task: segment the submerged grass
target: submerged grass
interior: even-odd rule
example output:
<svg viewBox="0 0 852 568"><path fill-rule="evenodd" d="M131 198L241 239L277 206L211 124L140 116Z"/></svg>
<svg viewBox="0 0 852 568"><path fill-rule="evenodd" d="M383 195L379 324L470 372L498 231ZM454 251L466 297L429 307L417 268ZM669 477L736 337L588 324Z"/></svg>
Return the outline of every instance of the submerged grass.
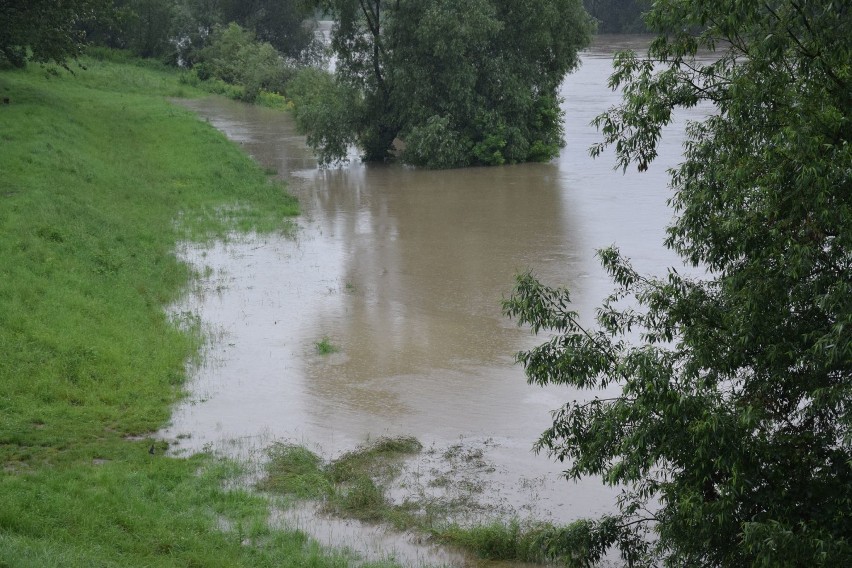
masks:
<svg viewBox="0 0 852 568"><path fill-rule="evenodd" d="M268 502L250 491L222 488L239 473L235 465L204 455L183 459L169 458L148 436L167 422L171 406L181 394L187 360L196 354L201 340L196 326L178 326L164 311L182 293L193 274L175 256L176 243L186 238L205 240L239 231L283 231L298 206L279 184L271 183L263 171L210 126L165 101L164 97L199 94L190 86L179 84L177 76L149 64L119 63L88 59L74 75L47 66L0 72L0 96L10 100L0 108L0 424L0 566L347 566L348 559L321 551L301 533L271 532L267 525Z"/></svg>
<svg viewBox="0 0 852 568"><path fill-rule="evenodd" d="M416 454L422 450L422 444L413 437L382 437L370 444L365 445L344 454L329 464L326 470L327 476L334 485L334 489L327 504L330 511L349 517L367 521L387 521L397 525L402 524L401 512L389 502L384 488L400 471L402 458L408 455Z"/></svg>
<svg viewBox="0 0 852 568"><path fill-rule="evenodd" d="M384 481L389 480L399 471L399 461L402 457L419 453L422 449L422 445L416 438L408 436L399 437L382 437L371 443L344 454L330 464L328 468L329 475L334 482L341 483L352 481L365 476L373 477Z"/></svg>
<svg viewBox="0 0 852 568"><path fill-rule="evenodd" d="M329 464L324 464L320 457L302 446L290 444L277 444L271 448L264 478L257 483L258 489L301 499L324 499L326 510L362 520L376 521L389 519L394 510L386 498L382 483L389 481L398 473L401 457L419 452L423 446L413 437L388 438L383 436L373 443L365 445L345 454Z"/></svg>
<svg viewBox="0 0 852 568"><path fill-rule="evenodd" d="M558 528L546 523L537 523L522 524L516 520L506 522L496 521L488 524L469 527L465 527L455 524L433 528L431 534L436 541L450 544L473 551L482 558L490 560L502 560L541 563L559 560L564 557L565 550L558 550L556 537L562 533Z"/></svg>
<svg viewBox="0 0 852 568"><path fill-rule="evenodd" d="M323 471L322 458L302 446L290 444L277 444L270 449L266 475L257 485L259 490L288 495L302 499L318 499L326 496L332 491L332 484Z"/></svg>
<svg viewBox="0 0 852 568"><path fill-rule="evenodd" d="M423 446L413 437L383 438L351 451L328 463L324 463L318 455L301 446L289 444L276 445L271 449L265 476L256 486L260 489L294 498L321 501L324 511L340 516L368 522L385 523L401 531L417 531L430 537L433 541L468 550L487 560L514 561L541 563L564 560L570 553L570 547L565 545L564 529L548 523L509 521L494 521L483 524L464 525L447 520L460 504L447 499L411 500L395 503L388 498L388 487L400 473L402 459L420 452ZM452 446L444 457L467 459L477 455L475 451L465 452L461 446Z"/></svg>

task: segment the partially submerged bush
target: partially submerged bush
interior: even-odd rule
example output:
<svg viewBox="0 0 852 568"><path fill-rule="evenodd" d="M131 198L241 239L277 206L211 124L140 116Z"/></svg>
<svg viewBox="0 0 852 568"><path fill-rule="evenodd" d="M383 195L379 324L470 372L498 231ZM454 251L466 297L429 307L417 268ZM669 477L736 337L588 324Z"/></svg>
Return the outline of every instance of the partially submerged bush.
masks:
<svg viewBox="0 0 852 568"><path fill-rule="evenodd" d="M257 99L262 91L282 94L288 81L296 71L270 43L258 41L253 33L232 22L228 26L215 28L207 46L198 52L195 73L200 80L218 79L228 84L243 86L242 100L253 102Z"/></svg>
<svg viewBox="0 0 852 568"><path fill-rule="evenodd" d="M294 105L294 116L299 129L306 133L308 145L317 149L319 164L324 165L344 159L348 152L348 148L356 142L355 122L360 113L362 102L356 91L340 83L328 72L314 68L305 68L298 71L289 84L286 93Z"/></svg>
<svg viewBox="0 0 852 568"><path fill-rule="evenodd" d="M414 165L437 169L445 169L469 165L467 149L469 145L450 125L449 117L436 115L427 119L425 125L414 127L405 138L405 149L402 154L402 159L406 162Z"/></svg>

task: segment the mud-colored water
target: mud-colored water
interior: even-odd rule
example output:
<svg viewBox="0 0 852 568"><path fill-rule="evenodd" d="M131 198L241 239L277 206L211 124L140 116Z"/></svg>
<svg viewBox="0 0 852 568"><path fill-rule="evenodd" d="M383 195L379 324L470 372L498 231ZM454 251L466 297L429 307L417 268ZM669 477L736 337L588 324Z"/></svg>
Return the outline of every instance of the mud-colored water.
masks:
<svg viewBox="0 0 852 568"><path fill-rule="evenodd" d="M593 478L575 483L559 478L560 465L531 453L531 445L549 422L549 412L568 400L589 396L564 388L539 388L526 385L522 369L513 363L514 353L539 341L501 315L500 300L511 291L514 275L529 268L549 283L568 285L583 319L590 322L598 301L612 289L593 254L597 248L616 243L641 271L660 274L677 259L661 245L670 216L665 169L678 163L683 125L673 125L660 148L660 158L644 174L614 172L612 156L589 159L587 148L600 138L589 121L619 99L606 86L614 44L600 41L563 85L567 147L554 163L442 171L422 171L399 166L353 164L320 171L288 115L215 98L185 102L265 166L276 170L299 199L304 212L294 237L251 237L204 247L188 245L179 254L208 276L173 311L196 313L212 336L202 365L193 373L188 400L176 409L171 426L162 434L177 452L214 448L226 453L274 439L301 442L332 456L381 435L412 434L438 453L457 444L482 449L479 496L503 514L563 522L613 509L615 491ZM435 472L440 468L423 460L410 464L409 472ZM325 337L340 351L321 356L314 345Z"/></svg>

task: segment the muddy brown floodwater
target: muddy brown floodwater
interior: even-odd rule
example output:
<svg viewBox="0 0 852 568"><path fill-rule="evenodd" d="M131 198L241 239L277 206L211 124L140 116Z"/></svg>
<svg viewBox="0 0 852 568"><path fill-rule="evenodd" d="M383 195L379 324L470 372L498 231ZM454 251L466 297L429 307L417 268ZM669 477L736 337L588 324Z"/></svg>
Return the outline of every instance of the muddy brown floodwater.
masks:
<svg viewBox="0 0 852 568"><path fill-rule="evenodd" d="M678 260L662 246L665 226L670 222L666 169L679 161L683 124L669 127L657 161L644 173L614 171L612 154L592 161L587 148L600 137L589 121L619 99L605 85L616 43L600 37L595 47L583 55L583 66L563 83L566 148L553 163L426 172L397 165L363 165L356 160L344 167L320 171L288 114L214 98L181 102L212 123L265 167L279 172L304 209L292 236L250 236L203 247L187 244L179 254L205 275L172 312L197 316L210 336L202 363L192 371L189 398L176 408L170 427L162 433L177 453L212 449L228 455L247 456L278 440L302 443L329 458L382 435L414 435L431 451L408 465L408 475L437 474L443 466L434 460L455 446L477 452L485 466L476 471L480 498L497 515L564 522L613 509L616 491L593 478L571 483L559 477L560 465L530 449L550 420L549 412L568 400L590 396L567 388L528 386L513 354L540 341L501 315L500 300L510 292L515 274L530 269L550 284L568 284L584 321L591 322L596 304L612 288L594 256L596 249L616 243L640 271L659 274ZM289 520L325 542L357 548L369 557L389 554L406 563L433 562L463 564L462 556L417 545L369 527L325 519L304 511ZM325 338L340 351L320 356L315 344Z"/></svg>

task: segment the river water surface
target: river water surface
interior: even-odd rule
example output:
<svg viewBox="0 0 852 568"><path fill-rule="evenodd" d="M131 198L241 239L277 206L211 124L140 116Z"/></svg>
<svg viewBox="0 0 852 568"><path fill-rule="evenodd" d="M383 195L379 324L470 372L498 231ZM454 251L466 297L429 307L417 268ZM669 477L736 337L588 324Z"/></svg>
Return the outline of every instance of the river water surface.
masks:
<svg viewBox="0 0 852 568"><path fill-rule="evenodd" d="M197 314L210 336L203 363L193 370L188 399L175 410L171 426L163 433L177 453L211 449L235 456L279 440L302 443L329 458L383 435L415 435L430 451L409 466L410 473L436 473L449 448L465 447L479 456L479 497L504 515L564 522L613 509L616 492L595 478L572 483L559 477L560 465L530 449L550 420L549 412L568 400L590 396L565 388L528 386L513 354L540 341L501 315L500 301L511 291L515 274L530 269L549 284L569 285L582 320L591 323L597 302L612 289L595 256L596 249L616 243L640 271L659 274L678 260L662 246L665 226L670 222L666 169L678 163L683 125L669 127L656 162L645 173L614 171L611 154L592 161L587 150L600 136L589 122L620 98L606 87L616 43L601 37L582 58L582 67L563 82L566 147L553 163L426 172L397 165L364 165L355 161L343 167L320 170L288 114L214 98L184 102L287 182L304 210L293 235L240 238L203 247L188 244L180 254L206 276L173 312ZM353 547L364 536L354 529L305 518L303 527L333 541L349 531ZM340 351L321 356L315 344L326 338ZM457 563L457 557L428 556L425 560Z"/></svg>

